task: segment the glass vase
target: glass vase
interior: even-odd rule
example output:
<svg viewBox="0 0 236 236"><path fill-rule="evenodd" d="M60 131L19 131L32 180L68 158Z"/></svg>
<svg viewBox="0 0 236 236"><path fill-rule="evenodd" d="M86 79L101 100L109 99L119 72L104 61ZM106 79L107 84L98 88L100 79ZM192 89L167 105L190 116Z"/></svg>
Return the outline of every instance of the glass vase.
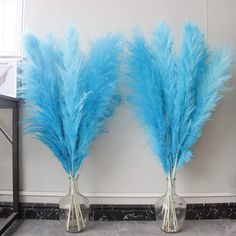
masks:
<svg viewBox="0 0 236 236"><path fill-rule="evenodd" d="M76 176L77 177L70 176L70 185L68 194L60 199L59 202L59 218L61 222L61 223L67 232L70 232L75 233L80 232L84 230L89 220L89 216L90 208L89 200L86 197L79 193L78 188L78 177Z"/></svg>
<svg viewBox="0 0 236 236"><path fill-rule="evenodd" d="M168 177L167 180L167 184L166 193L156 202L155 207L156 219L158 224L162 231L166 232L167 233L175 233L181 230L183 226L186 214L186 203L184 199L179 196L175 193L175 178L172 178Z"/></svg>

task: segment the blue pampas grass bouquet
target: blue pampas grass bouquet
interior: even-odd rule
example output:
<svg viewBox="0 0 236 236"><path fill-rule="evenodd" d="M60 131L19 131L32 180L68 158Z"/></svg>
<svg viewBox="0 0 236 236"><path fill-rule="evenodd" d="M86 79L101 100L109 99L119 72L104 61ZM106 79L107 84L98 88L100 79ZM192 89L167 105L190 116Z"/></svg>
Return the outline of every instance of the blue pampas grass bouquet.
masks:
<svg viewBox="0 0 236 236"><path fill-rule="evenodd" d="M21 97L25 101L30 117L25 120L25 132L34 135L34 137L45 144L55 155L62 164L66 172L71 175L75 176L83 160L87 157L89 148L91 144L97 136L103 132L105 127L105 121L114 113L115 109L121 101L121 97L118 93L118 83L121 47L121 36L109 34L98 39L93 42L87 55L79 48L77 31L73 28L69 28L65 39L62 43L57 41L50 35L46 40L41 40L32 34L27 34L24 40L24 44L26 59L23 65L23 86L20 91Z"/></svg>
<svg viewBox="0 0 236 236"><path fill-rule="evenodd" d="M38 140L47 146L54 154L70 177L70 192L59 201L60 213L60 218L67 231L72 232L78 232L84 229L89 217L89 204L87 199L77 192L77 179L78 171L83 161L88 155L89 149L92 143L98 135L105 131L105 124L107 119L112 116L116 108L120 104L121 98L118 92L118 86L121 46L121 39L120 35L108 34L92 42L89 52L86 54L82 52L79 46L77 33L74 28L70 28L63 42L58 41L50 35L46 40L42 40L31 34L26 34L24 42L25 53L26 59L22 67L23 71L22 79L24 83L20 93L27 106L29 117L24 120L25 126L25 132L31 134Z"/></svg>
<svg viewBox="0 0 236 236"><path fill-rule="evenodd" d="M212 113L220 99L226 83L230 77L230 68L232 63L230 50L226 48L221 50L214 51L210 51L205 40L204 35L197 26L191 23L186 23L184 27L182 45L179 53L173 52L173 38L167 25L162 23L155 30L152 35L152 40L149 44L140 30L136 31L135 30L132 41L129 45L129 53L128 64L130 81L129 86L131 93L129 100L133 106L135 113L147 132L153 152L160 162L165 174L168 178L167 195L157 205L157 218L161 221L160 226L163 231L168 232L177 232L182 228L184 213L178 215L182 208L177 209L178 201L174 192L174 182L177 172L181 170L193 157L191 148L196 141L200 136L204 125L209 119ZM185 203L180 201L183 207Z"/></svg>

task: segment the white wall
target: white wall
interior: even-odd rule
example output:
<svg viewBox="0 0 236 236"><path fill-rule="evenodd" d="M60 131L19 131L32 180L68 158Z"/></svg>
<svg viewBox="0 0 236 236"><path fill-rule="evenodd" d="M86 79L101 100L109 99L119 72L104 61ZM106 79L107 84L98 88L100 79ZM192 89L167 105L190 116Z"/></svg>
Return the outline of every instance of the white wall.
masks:
<svg viewBox="0 0 236 236"><path fill-rule="evenodd" d="M198 24L202 30L206 32L211 47L221 46L229 42L235 49L236 39L236 13L236 0L178 0L174 1L168 0L96 0L26 0L25 17L25 26L39 36L43 36L49 32L53 32L58 36L62 36L68 24L72 23L76 25L81 37L83 45L92 38L108 31L122 31L129 35L134 26L138 25L148 35L156 24L162 20L167 22L173 30L178 46L181 39L181 31L184 21L190 20ZM88 195L93 203L153 203L156 197L163 193L165 189L165 178L159 164L155 159L147 143L147 137L134 117L127 105L123 103L109 122L109 133L98 138L93 145L89 156L84 163L80 171L80 190ZM236 201L236 91L227 92L214 114L213 118L205 127L203 135L194 148L195 159L177 176L177 191L185 197L188 202L223 202ZM24 135L22 142L21 165L21 191L23 201L55 202L68 189L68 182L67 177L60 165L49 150L40 143ZM10 115L0 113L0 122L9 128L5 123ZM232 87L236 84L236 69L231 82ZM0 150L5 147L1 146Z"/></svg>

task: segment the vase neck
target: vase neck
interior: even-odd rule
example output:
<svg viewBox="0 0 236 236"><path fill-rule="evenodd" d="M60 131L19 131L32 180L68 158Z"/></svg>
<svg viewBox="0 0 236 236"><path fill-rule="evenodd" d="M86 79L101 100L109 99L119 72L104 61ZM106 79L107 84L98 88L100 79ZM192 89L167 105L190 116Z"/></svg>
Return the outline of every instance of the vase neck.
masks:
<svg viewBox="0 0 236 236"><path fill-rule="evenodd" d="M175 178L169 177L167 177L167 184L166 193L170 193L175 194Z"/></svg>
<svg viewBox="0 0 236 236"><path fill-rule="evenodd" d="M78 180L79 176L77 175L75 176L69 176L70 185L69 190L69 192L73 192L78 193L79 192L78 187Z"/></svg>

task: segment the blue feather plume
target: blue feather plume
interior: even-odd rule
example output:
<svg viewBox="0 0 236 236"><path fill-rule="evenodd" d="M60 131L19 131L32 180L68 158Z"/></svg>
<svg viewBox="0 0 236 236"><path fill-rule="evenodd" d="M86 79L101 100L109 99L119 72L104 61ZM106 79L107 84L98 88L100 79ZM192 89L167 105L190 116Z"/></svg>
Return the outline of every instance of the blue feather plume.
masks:
<svg viewBox="0 0 236 236"><path fill-rule="evenodd" d="M192 157L191 147L201 135L201 131L205 123L210 117L220 98L226 82L230 77L231 55L228 49L210 52L204 38L204 34L200 32L197 26L191 23L187 23L184 28L183 39L182 45L179 54L174 53L172 48L173 44L173 38L169 29L163 22L157 27L152 36L152 42L148 43L140 31L134 32L133 40L129 45L129 53L128 64L130 81L129 86L131 90L131 94L129 98L130 103L134 105L135 113L142 122L149 135L151 145L154 153L159 159L166 175L174 176Z"/></svg>
<svg viewBox="0 0 236 236"><path fill-rule="evenodd" d="M93 42L88 55L83 54L78 45L78 34L72 27L68 32L66 37L63 43L58 43L52 36L44 40L39 40L32 33L25 36L25 44L26 60L23 66L23 87L20 92L21 96L25 101L28 108L29 116L25 121L25 132L32 134L52 151L61 163L68 174L75 176L82 162L87 155L91 144L98 135L105 130L105 122L114 112L116 107L119 105L121 98L117 90L119 71L121 47L121 36L110 34L100 38Z"/></svg>

